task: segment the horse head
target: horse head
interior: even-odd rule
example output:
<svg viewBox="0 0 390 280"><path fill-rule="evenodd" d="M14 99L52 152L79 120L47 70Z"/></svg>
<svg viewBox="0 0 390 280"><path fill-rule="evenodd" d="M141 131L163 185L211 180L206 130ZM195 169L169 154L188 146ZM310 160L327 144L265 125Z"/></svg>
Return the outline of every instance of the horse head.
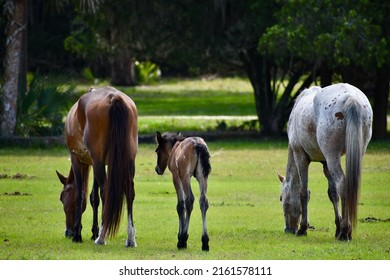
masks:
<svg viewBox="0 0 390 280"><path fill-rule="evenodd" d="M71 171L69 177L66 177L57 171L56 172L59 179L62 184L63 184L63 188L60 195L60 201L62 202L66 220L65 221L66 224L65 235L68 238L72 238L75 232L74 229L76 213L76 207L77 195L75 182L72 170ZM84 199L83 201L82 212L84 212L86 207L86 203Z"/></svg>
<svg viewBox="0 0 390 280"><path fill-rule="evenodd" d="M168 160L171 153L172 149L177 141L182 141L184 138L180 132L176 133L165 133L161 134L160 132L156 132L156 141L158 145L155 151L157 155L157 163L155 169L158 175L162 175L164 172L168 164Z"/></svg>
<svg viewBox="0 0 390 280"><path fill-rule="evenodd" d="M290 233L294 234L297 232L301 214L301 207L300 200L298 194L298 199L294 199L295 195L291 192L292 187L291 186L291 182L287 180L284 176L278 174L279 181L282 183L280 199L281 203L282 201L282 205L284 216L285 222L285 226L284 233Z"/></svg>

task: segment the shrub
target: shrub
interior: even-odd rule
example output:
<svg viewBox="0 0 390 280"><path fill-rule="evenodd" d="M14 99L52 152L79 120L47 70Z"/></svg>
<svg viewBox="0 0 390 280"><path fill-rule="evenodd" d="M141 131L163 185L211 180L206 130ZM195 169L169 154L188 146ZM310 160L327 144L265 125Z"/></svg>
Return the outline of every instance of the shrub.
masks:
<svg viewBox="0 0 390 280"><path fill-rule="evenodd" d="M140 84L147 84L154 83L160 80L161 74L161 72L158 66L152 62L148 61L141 62L137 61L135 63L135 68L137 76L137 79Z"/></svg>
<svg viewBox="0 0 390 280"><path fill-rule="evenodd" d="M75 98L75 85L69 82L70 78L63 74L58 75L54 74L43 75L38 73L33 76L29 83L28 91L24 93L20 92L18 97L17 120L16 134L23 136L56 136L63 134L64 117L71 106Z"/></svg>

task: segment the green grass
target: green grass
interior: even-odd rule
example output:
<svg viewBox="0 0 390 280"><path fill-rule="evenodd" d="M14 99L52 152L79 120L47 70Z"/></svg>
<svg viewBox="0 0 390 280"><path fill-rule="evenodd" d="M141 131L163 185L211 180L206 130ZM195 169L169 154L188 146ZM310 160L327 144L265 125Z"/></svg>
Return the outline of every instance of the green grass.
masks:
<svg viewBox="0 0 390 280"><path fill-rule="evenodd" d="M0 259L128 259L188 260L197 259L213 260L264 259L365 259L390 259L390 147L389 142L372 142L363 161L363 173L357 227L353 234L354 239L348 243L339 242L334 239L335 226L332 206L327 196L327 185L320 164L313 163L310 169L309 185L311 190L311 200L309 204L309 219L315 229L309 231L307 236L300 238L283 233L283 216L279 198L280 187L276 175L277 171L284 173L287 155L287 144L283 141L276 142L244 140L240 141L222 141L209 143L212 159L212 172L209 179L208 195L210 206L208 213L208 226L210 238L210 252L201 252L201 219L198 203L199 191L195 180L192 188L196 197L187 250L176 250L178 221L176 211L176 197L169 172L160 177L154 172L155 160L154 145L140 144L136 165L134 215L138 248L124 248L126 218L122 222L118 235L108 241L107 246L97 246L89 239L92 215L89 204L83 216L83 244L75 244L64 237L65 218L59 198L61 187L55 174L56 169L66 174L70 165L69 158L65 148L39 149L23 149L9 148L0 150L0 173L8 177L0 180ZM371 222L362 222L366 217L372 217Z"/></svg>
<svg viewBox="0 0 390 280"><path fill-rule="evenodd" d="M164 131L174 129L182 131L208 131L218 129L236 129L250 120L257 120L252 87L247 79L235 77L237 78L218 78L211 80L200 79L188 80L165 80L158 84L147 86L140 86L129 88L119 88L128 94L136 103L139 115L139 134L146 134L155 133L156 130ZM194 116L199 118L192 119Z"/></svg>

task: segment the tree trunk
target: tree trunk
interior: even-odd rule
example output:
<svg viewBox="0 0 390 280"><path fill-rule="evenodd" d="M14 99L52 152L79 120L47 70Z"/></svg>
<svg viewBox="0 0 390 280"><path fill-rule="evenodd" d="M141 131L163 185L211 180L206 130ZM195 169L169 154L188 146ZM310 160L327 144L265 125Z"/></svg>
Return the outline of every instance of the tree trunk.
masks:
<svg viewBox="0 0 390 280"><path fill-rule="evenodd" d="M136 84L135 71L135 64L133 59L126 55L118 55L112 60L111 67L111 82L113 85L128 86L133 86Z"/></svg>
<svg viewBox="0 0 390 280"><path fill-rule="evenodd" d="M16 123L17 101L19 85L19 77L21 64L23 33L26 29L26 20L25 16L26 0L7 0L4 5L4 10L8 20L5 32L7 37L6 42L6 51L4 63L4 83L2 92L0 134L4 136L10 136L14 135Z"/></svg>
<svg viewBox="0 0 390 280"><path fill-rule="evenodd" d="M302 90L310 86L316 76L311 74L305 79L297 91L296 86L301 80L303 75L307 72L304 63L296 62L294 71L289 71L282 74L283 77L287 76L289 82L283 93L281 98L277 99L278 91L278 86L273 87L270 85L275 85L279 83L280 75L279 70L276 65L272 65L268 58L259 54L255 48L245 50L240 53L240 58L243 63L250 81L254 90L256 109L257 114L260 124L260 135L265 137L272 136L279 136L283 134L285 126L287 122L294 103L294 100Z"/></svg>
<svg viewBox="0 0 390 280"><path fill-rule="evenodd" d="M271 89L270 82L270 74L269 63L265 57L260 55L254 47L243 51L240 54L240 58L243 63L252 86L254 90L255 103L257 115L260 123L260 134L263 136L269 136L279 132L273 131L275 128L272 123L272 117L275 99L275 97Z"/></svg>
<svg viewBox="0 0 390 280"><path fill-rule="evenodd" d="M388 67L383 67L377 71L375 86L375 92L373 110L373 139L383 139L387 137L387 114L389 95L389 76Z"/></svg>
<svg viewBox="0 0 390 280"><path fill-rule="evenodd" d="M325 61L321 64L320 71L320 75L321 87L325 87L331 85L332 83L332 74L333 74L331 70L330 70L326 61Z"/></svg>

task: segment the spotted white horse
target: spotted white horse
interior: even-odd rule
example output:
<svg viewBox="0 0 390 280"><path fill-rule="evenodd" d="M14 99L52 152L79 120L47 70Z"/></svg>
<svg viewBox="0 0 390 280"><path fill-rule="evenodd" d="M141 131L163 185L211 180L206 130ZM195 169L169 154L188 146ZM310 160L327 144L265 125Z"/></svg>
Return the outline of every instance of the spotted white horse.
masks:
<svg viewBox="0 0 390 280"><path fill-rule="evenodd" d="M323 171L328 181L328 195L334 207L336 230L335 236L339 240L352 240L352 228L356 225L358 200L360 185L362 159L372 135L372 109L369 101L362 91L352 85L341 83L322 88L317 86L304 90L297 99L289 118L288 127L288 159L285 177L279 174L279 179L282 183L281 199L285 218L285 232L290 232L299 235L305 235L309 225L308 218L308 202L309 198L308 181L308 169L310 162L321 162L323 166ZM340 157L346 154L346 162L345 175L341 167ZM340 216L338 205L340 197L342 211Z"/></svg>

